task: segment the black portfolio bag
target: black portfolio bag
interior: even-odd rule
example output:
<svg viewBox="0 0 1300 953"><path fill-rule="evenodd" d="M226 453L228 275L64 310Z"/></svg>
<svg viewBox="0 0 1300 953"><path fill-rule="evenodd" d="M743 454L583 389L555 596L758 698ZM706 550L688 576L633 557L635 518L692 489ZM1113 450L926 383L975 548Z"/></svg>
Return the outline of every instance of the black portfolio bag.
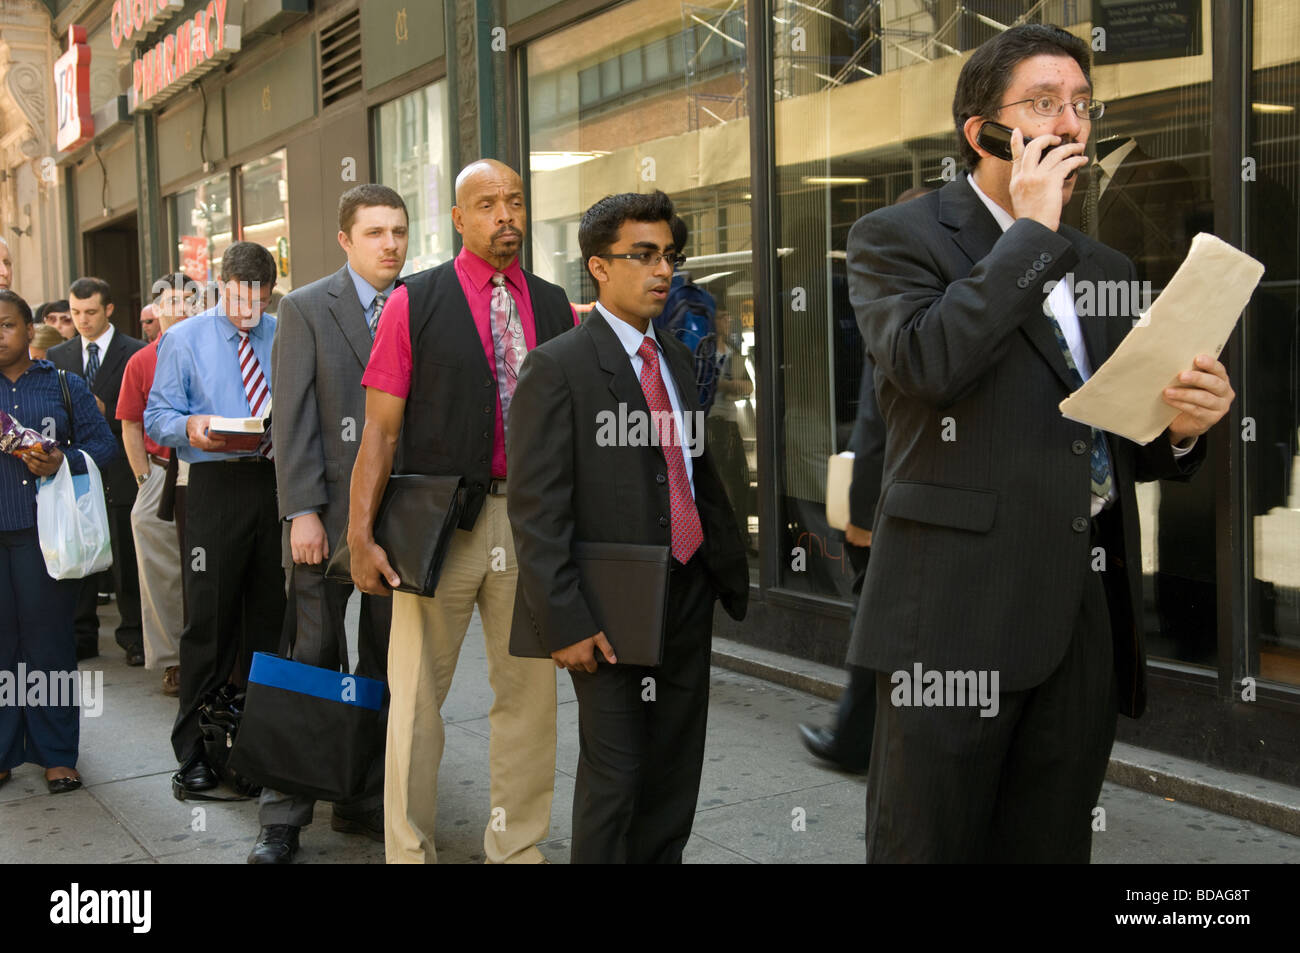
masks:
<svg viewBox="0 0 1300 953"><path fill-rule="evenodd" d="M669 575L669 546L659 545L575 541L572 545L573 557L578 569L582 593L596 623L605 634L620 664L655 667L662 664ZM511 656L527 658L550 658L550 649L544 645L521 590L516 597L509 647ZM572 633L575 642L594 633Z"/></svg>
<svg viewBox="0 0 1300 953"><path fill-rule="evenodd" d="M383 756L386 724L383 713L385 687L383 681L347 673L347 636L339 629L337 653L345 669L341 672L292 660L297 643L297 614L295 577L300 567L290 569L288 598L279 654L254 653L246 689L242 724L229 758L230 766L244 776L279 792L335 802L352 800L365 794L374 760Z"/></svg>
<svg viewBox="0 0 1300 953"><path fill-rule="evenodd" d="M373 535L376 542L386 553L389 563L401 579L396 590L428 597L433 596L444 556L460 517L463 478L458 476L438 476L418 474L394 474L389 477L374 524ZM352 584L346 526L335 544L325 572L327 579Z"/></svg>
<svg viewBox="0 0 1300 953"><path fill-rule="evenodd" d="M244 720L228 762L239 773L277 791L333 802L349 801L364 793L371 764L384 743L381 713L385 685L381 681L312 666L267 653L254 653L248 684Z"/></svg>

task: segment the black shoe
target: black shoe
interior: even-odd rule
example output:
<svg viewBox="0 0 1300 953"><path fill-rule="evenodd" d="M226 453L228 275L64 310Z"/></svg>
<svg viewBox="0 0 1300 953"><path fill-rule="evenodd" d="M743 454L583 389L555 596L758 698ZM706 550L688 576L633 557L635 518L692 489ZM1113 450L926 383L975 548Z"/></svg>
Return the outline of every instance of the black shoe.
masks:
<svg viewBox="0 0 1300 953"><path fill-rule="evenodd" d="M52 794L58 794L71 792L82 788L82 780L78 777L60 777L62 778L48 779L46 780L48 791Z"/></svg>
<svg viewBox="0 0 1300 953"><path fill-rule="evenodd" d="M78 662L98 657L99 653L97 644L82 645L78 644L76 650L76 658Z"/></svg>
<svg viewBox="0 0 1300 953"><path fill-rule="evenodd" d="M835 733L831 729L811 727L805 724L798 725L801 740L806 748L816 757L829 763L838 770L859 774L866 772L866 765L851 764L844 761L837 747Z"/></svg>
<svg viewBox="0 0 1300 953"><path fill-rule="evenodd" d="M383 806L359 813L348 813L335 806L331 817L331 829L337 832L361 834L376 842L383 843L385 839L384 834Z"/></svg>
<svg viewBox="0 0 1300 953"><path fill-rule="evenodd" d="M211 768L202 758L195 760L178 772L181 787L187 792L200 792L210 790L218 786L218 780Z"/></svg>
<svg viewBox="0 0 1300 953"><path fill-rule="evenodd" d="M277 824L262 827L258 841L254 846L247 859L247 864L291 864L299 848L299 827L290 825Z"/></svg>
<svg viewBox="0 0 1300 953"><path fill-rule="evenodd" d="M142 648L134 648L126 649L126 664L131 667L139 667L145 665L145 658Z"/></svg>

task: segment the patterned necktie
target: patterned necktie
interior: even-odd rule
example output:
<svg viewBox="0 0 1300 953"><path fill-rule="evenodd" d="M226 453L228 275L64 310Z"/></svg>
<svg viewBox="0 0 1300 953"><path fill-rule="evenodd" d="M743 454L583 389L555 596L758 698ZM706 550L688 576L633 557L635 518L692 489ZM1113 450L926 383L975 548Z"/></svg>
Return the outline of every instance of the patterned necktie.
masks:
<svg viewBox="0 0 1300 953"><path fill-rule="evenodd" d="M271 393L251 344L247 330L239 330L238 357L243 384L251 417L264 418L270 410ZM271 443L270 431L268 430L257 450L269 459L274 459Z"/></svg>
<svg viewBox="0 0 1300 953"><path fill-rule="evenodd" d="M91 342L87 346L88 359L86 364L84 377L88 387L92 385L96 375L100 367L99 350L99 344Z"/></svg>
<svg viewBox="0 0 1300 953"><path fill-rule="evenodd" d="M681 564L687 563L703 542L703 531L686 470L680 441L677 437L675 419L664 382L660 374L658 353L654 341L647 335L636 352L643 360L640 376L640 382L667 465L670 491L672 556Z"/></svg>
<svg viewBox="0 0 1300 953"><path fill-rule="evenodd" d="M382 309L386 300L386 296L382 293L377 293L372 302L372 315L369 324L369 329L372 340L375 338Z"/></svg>
<svg viewBox="0 0 1300 953"><path fill-rule="evenodd" d="M1112 485L1110 460L1104 435L1095 428L1091 428L1092 440L1090 467L1090 477L1091 493L1102 499L1107 499L1111 493ZM1054 316L1048 316L1060 348L1077 390L1084 382L1075 362L1061 327Z"/></svg>
<svg viewBox="0 0 1300 953"><path fill-rule="evenodd" d="M1104 173L1100 164L1094 162L1088 169L1088 182L1083 202L1081 220L1081 231L1096 239L1097 211Z"/></svg>
<svg viewBox="0 0 1300 953"><path fill-rule="evenodd" d="M517 381L519 371L526 349L521 323L515 301L507 286L504 274L497 272L492 277L493 288L491 300L491 326L496 362L496 374L502 412L503 424L508 432L510 406Z"/></svg>

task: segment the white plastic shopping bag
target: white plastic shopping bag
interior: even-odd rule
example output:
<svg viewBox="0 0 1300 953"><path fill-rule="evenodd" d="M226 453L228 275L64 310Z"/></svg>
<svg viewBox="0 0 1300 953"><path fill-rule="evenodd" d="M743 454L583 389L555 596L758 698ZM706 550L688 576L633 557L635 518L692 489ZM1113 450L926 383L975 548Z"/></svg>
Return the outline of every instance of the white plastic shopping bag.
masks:
<svg viewBox="0 0 1300 953"><path fill-rule="evenodd" d="M80 450L85 460L87 472L83 475L72 475L66 455L59 469L53 476L42 478L38 481L37 504L37 525L40 544L49 575L57 580L82 578L107 568L113 563L105 499L100 473L89 455Z"/></svg>

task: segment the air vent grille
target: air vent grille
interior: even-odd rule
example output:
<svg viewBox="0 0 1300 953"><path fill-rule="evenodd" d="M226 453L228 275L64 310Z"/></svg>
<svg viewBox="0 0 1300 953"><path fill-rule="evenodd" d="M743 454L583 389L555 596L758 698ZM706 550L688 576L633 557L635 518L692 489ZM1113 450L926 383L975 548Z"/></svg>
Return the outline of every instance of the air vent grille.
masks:
<svg viewBox="0 0 1300 953"><path fill-rule="evenodd" d="M327 107L347 96L360 90L362 85L361 29L359 11L354 11L320 31L320 78L322 107Z"/></svg>

